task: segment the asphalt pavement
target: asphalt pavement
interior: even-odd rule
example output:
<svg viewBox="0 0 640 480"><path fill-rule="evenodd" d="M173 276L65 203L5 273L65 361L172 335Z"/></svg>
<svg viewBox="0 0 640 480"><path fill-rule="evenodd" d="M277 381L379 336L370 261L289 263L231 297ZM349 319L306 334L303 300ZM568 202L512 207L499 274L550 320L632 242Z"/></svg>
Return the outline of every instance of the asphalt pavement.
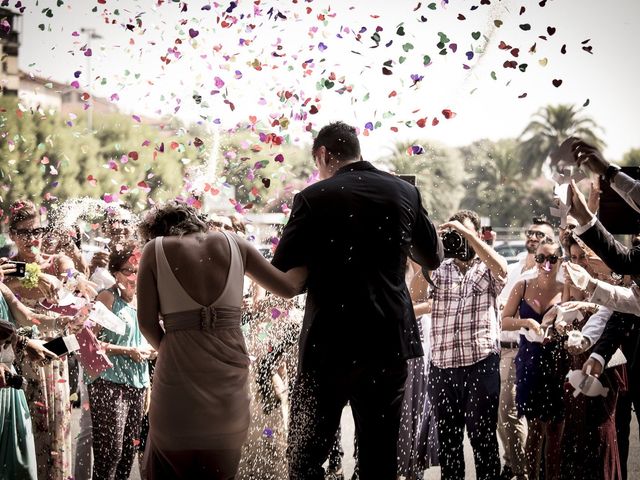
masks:
<svg viewBox="0 0 640 480"><path fill-rule="evenodd" d="M354 426L350 408L348 407L344 409L342 417L342 443L345 454L343 462L343 466L345 471L345 479L349 480L354 468L353 449ZM640 478L640 448L638 424L635 416L631 428L631 440L628 467L628 480ZM473 453L468 439L465 434L465 442L464 447L466 471L465 480L471 480L475 479L475 471L473 461ZM72 439L76 437L78 433L80 410L74 408L72 416ZM425 480L431 480L440 479L440 467L432 467L425 472ZM136 460L130 479L135 480L140 480L137 461Z"/></svg>

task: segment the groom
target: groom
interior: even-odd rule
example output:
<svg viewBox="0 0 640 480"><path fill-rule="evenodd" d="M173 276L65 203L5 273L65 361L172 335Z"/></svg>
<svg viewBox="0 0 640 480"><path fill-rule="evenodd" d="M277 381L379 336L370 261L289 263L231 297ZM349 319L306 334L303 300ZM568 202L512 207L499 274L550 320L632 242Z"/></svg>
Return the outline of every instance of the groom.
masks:
<svg viewBox="0 0 640 480"><path fill-rule="evenodd" d="M323 464L334 440L344 406L350 402L353 413L359 450L358 459L361 479L395 480L397 475L396 451L405 379L407 375L407 359L423 355L420 337L405 279L407 255L430 271L438 267L443 257L442 243L422 204L419 192L415 187L392 175L381 171L362 159L355 128L338 121L322 128L313 142L312 154L322 181L308 187L295 197L290 218L274 256L273 264L283 271L305 264L308 268L306 309L300 338L298 376L292 394L288 454L290 479L320 480L324 478Z"/></svg>

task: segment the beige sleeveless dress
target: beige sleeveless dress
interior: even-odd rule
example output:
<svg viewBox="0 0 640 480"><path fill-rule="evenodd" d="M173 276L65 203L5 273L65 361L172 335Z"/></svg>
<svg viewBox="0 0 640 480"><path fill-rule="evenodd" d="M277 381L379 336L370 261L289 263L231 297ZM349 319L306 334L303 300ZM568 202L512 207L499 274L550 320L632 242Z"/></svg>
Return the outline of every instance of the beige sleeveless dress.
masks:
<svg viewBox="0 0 640 480"><path fill-rule="evenodd" d="M157 282L161 313L166 333L161 342L153 382L150 409L150 428L145 471L149 478L233 478L239 461L241 448L246 439L250 419L248 387L247 383L249 360L240 326L244 265L240 250L233 236L225 234L231 253L226 283L220 296L209 306L201 305L190 297L176 278L166 258L161 237L155 239Z"/></svg>

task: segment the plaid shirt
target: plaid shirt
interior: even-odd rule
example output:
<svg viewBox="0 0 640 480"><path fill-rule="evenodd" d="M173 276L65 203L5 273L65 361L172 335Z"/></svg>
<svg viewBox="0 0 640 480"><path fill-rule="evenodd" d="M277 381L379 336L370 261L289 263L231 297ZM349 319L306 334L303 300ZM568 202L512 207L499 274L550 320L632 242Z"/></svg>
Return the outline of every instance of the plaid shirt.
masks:
<svg viewBox="0 0 640 480"><path fill-rule="evenodd" d="M440 368L451 368L467 366L478 362L494 352L499 353L499 345L501 327L498 315L497 298L505 282L495 278L484 262L477 258L463 276L452 259L446 259L432 275L432 280L436 286L431 295L433 299L431 336L433 364Z"/></svg>

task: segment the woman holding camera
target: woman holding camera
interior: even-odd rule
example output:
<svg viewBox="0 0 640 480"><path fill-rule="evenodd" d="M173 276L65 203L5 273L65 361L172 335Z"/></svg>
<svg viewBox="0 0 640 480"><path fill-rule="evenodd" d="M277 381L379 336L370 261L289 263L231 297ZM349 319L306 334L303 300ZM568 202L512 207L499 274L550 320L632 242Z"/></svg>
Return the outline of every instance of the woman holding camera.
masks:
<svg viewBox="0 0 640 480"><path fill-rule="evenodd" d="M5 283L30 308L43 315L35 322L20 325L27 328L32 338L52 339L64 333L68 317L61 317L55 312L63 284L74 290L79 284L77 280L84 277L76 273L72 260L64 255L46 255L41 252L45 230L40 223L39 212L31 201L19 201L12 204L9 222L9 233L18 250L15 260L27 262L25 278L7 277ZM38 477L50 480L65 480L72 475L70 422L72 417L69 393L68 361L65 357L42 365L25 359L21 363L22 372L29 380L26 393L33 423L38 467Z"/></svg>
<svg viewBox="0 0 640 480"><path fill-rule="evenodd" d="M38 319L39 315L33 315L15 296L7 286L2 283L6 274L15 273L15 266L2 257L0 261L0 447L0 466L5 478L37 480L37 467L33 433L30 414L24 391L13 380L24 381L13 368L14 352L19 355L26 353L33 361L44 362L57 357L43 346L41 342L15 334L15 318L22 324Z"/></svg>
<svg viewBox="0 0 640 480"><path fill-rule="evenodd" d="M563 284L556 279L561 264L562 252L560 245L550 240L542 240L537 249L535 257L537 276L531 279L518 282L512 290L503 312L502 326L503 330L515 330L524 329L527 333L520 335L519 349L515 359L516 367L516 402L519 416L525 416L528 424L528 434L525 449L529 479L533 480L539 477L542 447L546 437L545 462L546 478L558 478L560 466L560 450L564 421L564 409L563 394L564 376L568 370L567 354L559 340L549 338L543 326L543 316L562 300Z"/></svg>

